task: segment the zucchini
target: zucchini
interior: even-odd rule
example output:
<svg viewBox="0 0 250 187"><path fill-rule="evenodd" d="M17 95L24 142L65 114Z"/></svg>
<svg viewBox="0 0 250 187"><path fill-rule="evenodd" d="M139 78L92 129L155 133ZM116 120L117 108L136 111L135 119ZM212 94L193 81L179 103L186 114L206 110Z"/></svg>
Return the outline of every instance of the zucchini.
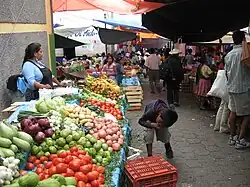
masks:
<svg viewBox="0 0 250 187"><path fill-rule="evenodd" d="M9 148L10 147L12 143L11 140L10 140L6 138L0 137L0 147Z"/></svg>
<svg viewBox="0 0 250 187"><path fill-rule="evenodd" d="M9 157L15 157L15 153L11 150L6 148L1 147L0 150L0 152L2 152L5 158L6 156L6 158Z"/></svg>
<svg viewBox="0 0 250 187"><path fill-rule="evenodd" d="M10 147L11 150L15 153L19 152L18 151L18 147L16 145L12 144Z"/></svg>
<svg viewBox="0 0 250 187"><path fill-rule="evenodd" d="M29 143L33 143L33 139L32 136L27 133L19 131L17 134L17 137L23 140L28 142Z"/></svg>
<svg viewBox="0 0 250 187"><path fill-rule="evenodd" d="M12 143L13 141L13 145L14 144L19 148L22 150L29 152L31 149L31 148L30 144L26 141L19 138L14 137Z"/></svg>

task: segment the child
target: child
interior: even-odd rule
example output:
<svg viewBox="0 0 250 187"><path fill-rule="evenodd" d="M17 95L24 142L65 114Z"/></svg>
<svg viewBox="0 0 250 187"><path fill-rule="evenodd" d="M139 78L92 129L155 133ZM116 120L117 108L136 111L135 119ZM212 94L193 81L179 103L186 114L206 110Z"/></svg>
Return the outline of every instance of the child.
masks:
<svg viewBox="0 0 250 187"><path fill-rule="evenodd" d="M178 115L174 109L174 107L167 104L164 101L160 100L156 100L146 105L143 116L140 118L138 123L144 127L145 127L145 134L144 139L146 144L148 156L152 156L152 146L154 138L154 133L156 133L157 140L163 142L165 145L166 155L169 159L173 158L173 152L170 143L170 136L171 136L168 130L168 127L170 127L177 121L178 117Z"/></svg>

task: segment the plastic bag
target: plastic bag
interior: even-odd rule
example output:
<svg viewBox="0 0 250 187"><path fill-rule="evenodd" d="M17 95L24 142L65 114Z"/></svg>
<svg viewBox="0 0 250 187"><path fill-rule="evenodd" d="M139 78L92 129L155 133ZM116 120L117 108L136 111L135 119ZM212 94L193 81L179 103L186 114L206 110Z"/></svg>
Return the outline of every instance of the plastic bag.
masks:
<svg viewBox="0 0 250 187"><path fill-rule="evenodd" d="M244 42L243 40L242 45L242 49L243 49L242 51L241 62L247 66L249 69L250 67L250 47L245 40Z"/></svg>
<svg viewBox="0 0 250 187"><path fill-rule="evenodd" d="M225 70L219 70L217 74L216 78L210 90L207 94L208 96L212 96L217 97L222 99L228 103L229 102L229 98L227 86L227 80L225 72Z"/></svg>

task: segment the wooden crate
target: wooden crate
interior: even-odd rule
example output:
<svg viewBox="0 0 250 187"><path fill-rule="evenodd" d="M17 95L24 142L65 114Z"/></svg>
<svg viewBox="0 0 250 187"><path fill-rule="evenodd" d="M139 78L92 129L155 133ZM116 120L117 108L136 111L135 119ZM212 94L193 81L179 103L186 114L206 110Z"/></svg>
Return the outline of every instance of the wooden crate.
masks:
<svg viewBox="0 0 250 187"><path fill-rule="evenodd" d="M18 109L19 105L11 105L11 106L3 110L2 111L2 116L5 118L7 118L11 115Z"/></svg>

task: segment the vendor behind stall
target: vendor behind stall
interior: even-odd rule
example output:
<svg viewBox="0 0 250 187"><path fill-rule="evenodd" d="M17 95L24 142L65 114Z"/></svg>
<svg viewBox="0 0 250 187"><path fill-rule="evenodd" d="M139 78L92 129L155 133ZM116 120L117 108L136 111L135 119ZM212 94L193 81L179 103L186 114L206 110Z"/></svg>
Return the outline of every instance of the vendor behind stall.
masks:
<svg viewBox="0 0 250 187"><path fill-rule="evenodd" d="M22 71L23 79L18 79L18 85L24 84L27 87L27 91L23 89L23 94L25 94L26 100L26 101L35 100L39 98L39 94L38 90L44 88L53 88L53 82L54 82L59 85L60 85L60 83L52 74L51 70L44 65L41 61L43 56L43 51L41 47L41 44L37 43L32 43L27 46L27 47L25 51L25 54L22 67Z"/></svg>

